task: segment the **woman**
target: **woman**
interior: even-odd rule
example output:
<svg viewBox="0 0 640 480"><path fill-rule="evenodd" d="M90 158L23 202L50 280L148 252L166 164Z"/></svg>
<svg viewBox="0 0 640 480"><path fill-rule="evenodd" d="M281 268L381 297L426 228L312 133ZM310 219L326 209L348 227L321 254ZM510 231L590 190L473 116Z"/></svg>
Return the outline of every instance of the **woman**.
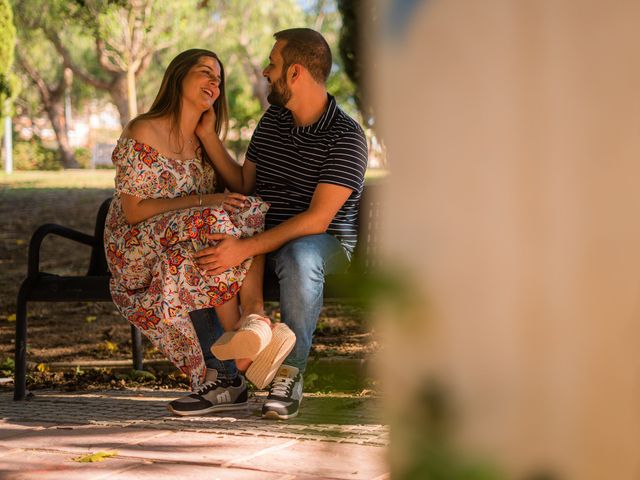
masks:
<svg viewBox="0 0 640 480"><path fill-rule="evenodd" d="M193 390L204 382L206 369L201 349L188 313L195 310L214 306L225 331L241 328L244 334L226 340L231 355L239 352L245 357L253 358L271 342L270 319L262 317L261 303L252 298L242 302L244 322L240 322L237 293L247 289L252 292L261 291L263 259L249 260L216 276L199 270L193 259L194 253L208 244L208 236L214 233L225 233L238 237L252 235L264 229L264 214L269 207L259 199L235 193L215 193L215 172L195 133L202 114L212 108L216 112L215 135L223 137L228 124L223 65L213 51L193 49L181 53L168 65L159 91L149 111L130 122L124 130L113 153L113 161L116 167L116 190L107 218L105 233L105 244L107 259L112 276L110 287L114 302L121 313L136 326L181 370L189 377Z"/></svg>

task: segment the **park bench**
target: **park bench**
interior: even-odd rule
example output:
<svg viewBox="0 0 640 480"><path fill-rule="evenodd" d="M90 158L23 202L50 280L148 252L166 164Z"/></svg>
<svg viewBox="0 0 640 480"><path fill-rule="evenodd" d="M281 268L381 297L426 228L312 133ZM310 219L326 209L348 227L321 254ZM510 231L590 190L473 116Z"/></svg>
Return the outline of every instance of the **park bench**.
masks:
<svg viewBox="0 0 640 480"><path fill-rule="evenodd" d="M20 287L17 299L15 350L15 367L14 400L24 400L26 396L26 377L27 327L28 323L27 303L31 301L48 302L108 302L112 301L109 289L110 275L105 257L103 238L106 217L111 199L102 202L97 214L94 235L89 235L58 224L45 224L36 229L29 243L27 277ZM368 184L364 187L359 215L359 228L358 241L349 274L328 276L325 283L324 298L330 301L349 301L353 299L349 287L354 278L367 273L371 269L376 247L380 208L378 191L381 186L374 184ZM62 276L40 271L40 248L43 241L51 233L91 247L91 252L87 274L78 276ZM143 366L143 357L140 331L131 324L132 362L134 369L141 370ZM264 291L265 301L279 301L279 286L275 277L265 276Z"/></svg>

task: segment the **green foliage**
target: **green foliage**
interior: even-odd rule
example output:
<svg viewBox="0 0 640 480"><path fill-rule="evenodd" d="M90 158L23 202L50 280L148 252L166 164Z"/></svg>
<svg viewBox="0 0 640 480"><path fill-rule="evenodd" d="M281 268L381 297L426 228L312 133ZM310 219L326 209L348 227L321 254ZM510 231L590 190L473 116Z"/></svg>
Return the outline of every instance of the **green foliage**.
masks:
<svg viewBox="0 0 640 480"><path fill-rule="evenodd" d="M13 165L16 170L60 170L62 165L58 151L45 147L38 141L34 139L29 141L19 141L14 144L13 153Z"/></svg>
<svg viewBox="0 0 640 480"><path fill-rule="evenodd" d="M0 113L4 107L5 100L11 97L15 94L14 81L12 80L11 69L14 59L14 48L16 33L11 6L8 0L0 0Z"/></svg>
<svg viewBox="0 0 640 480"><path fill-rule="evenodd" d="M355 87L352 81L345 71L345 63L340 53L340 43L341 35L344 30L344 21L343 16L337 7L335 1L316 0L315 2L310 2L305 12L305 25L319 31L324 36L331 48L333 59L333 67L327 83L327 90L336 97L338 103L351 117L358 118L359 114L358 106L354 100Z"/></svg>
<svg viewBox="0 0 640 480"><path fill-rule="evenodd" d="M13 63L14 57L14 53L13 51L15 42L16 32L13 22L13 15L11 7L8 0L0 0L0 74L6 75L9 71Z"/></svg>
<svg viewBox="0 0 640 480"><path fill-rule="evenodd" d="M0 375L7 377L8 377L14 374L15 368L15 363L13 358L7 357L0 364Z"/></svg>
<svg viewBox="0 0 640 480"><path fill-rule="evenodd" d="M133 381L135 382L156 381L156 376L152 373L148 371L142 370L137 370L133 369L126 374L116 374L115 377L118 380Z"/></svg>
<svg viewBox="0 0 640 480"><path fill-rule="evenodd" d="M229 89L229 103L231 115L235 119L237 128L247 127L251 121L256 121L262 112L262 108L258 99L254 93L253 87L256 82L264 82L261 72L268 62L268 57L274 42L273 34L280 30L305 24L303 12L296 0L276 0L269 2L254 2L250 0L226 0L221 2L212 2L211 17L216 18L211 39L211 48L218 52L225 64Z"/></svg>
<svg viewBox="0 0 640 480"><path fill-rule="evenodd" d="M75 149L74 154L77 161L81 168L89 168L91 164L92 154L90 149L80 147Z"/></svg>
<svg viewBox="0 0 640 480"><path fill-rule="evenodd" d="M59 82L63 73L60 61L54 48L46 39L42 31L34 29L30 30L24 25L20 23L22 18L19 14L16 18L17 25L20 27L18 39L20 50L27 56L26 60L33 66L37 66L37 70L46 84L53 85ZM39 116L43 110L42 99L29 74L22 68L16 68L17 74L22 87L18 95L20 107L24 111L31 112L33 116Z"/></svg>
<svg viewBox="0 0 640 480"><path fill-rule="evenodd" d="M206 48L216 52L224 64L227 76L227 94L232 125L227 145L239 158L245 152L253 129L263 110L259 93L266 82L261 73L266 64L276 31L293 27L307 26L320 31L328 41L334 54L334 64L327 88L350 115L357 116L358 108L354 98L355 86L345 73L345 65L338 48L342 22L335 0L276 0L269 2L255 2L251 0L220 0L216 2L204 2L197 0L173 0L169 2L154 2L150 12L142 21L143 46L152 52L147 69L141 69L135 78L139 111L147 111L156 95L165 69L174 55L188 48ZM119 68L133 60L125 48L129 41L128 15L132 14L132 2L117 0L14 0L17 24L20 44L47 83L52 84L60 77L63 61L50 40L50 32L56 32L67 51L75 72L71 90L72 107L79 111L91 100L114 100L108 91L101 87L114 81L115 70L107 68L106 63ZM42 115L41 100L29 77L21 71L23 90L20 104L24 113L33 117ZM107 60L99 58L96 49L97 38L104 42Z"/></svg>

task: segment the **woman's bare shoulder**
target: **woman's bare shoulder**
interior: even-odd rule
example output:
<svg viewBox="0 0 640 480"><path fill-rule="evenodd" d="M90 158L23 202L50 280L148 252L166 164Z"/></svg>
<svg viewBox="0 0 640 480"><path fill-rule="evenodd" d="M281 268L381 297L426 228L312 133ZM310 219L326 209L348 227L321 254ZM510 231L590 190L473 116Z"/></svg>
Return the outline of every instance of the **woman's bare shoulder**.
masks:
<svg viewBox="0 0 640 480"><path fill-rule="evenodd" d="M120 137L122 140L127 139L132 139L142 143L153 145L156 143L157 135L157 127L155 119L134 119L126 125Z"/></svg>

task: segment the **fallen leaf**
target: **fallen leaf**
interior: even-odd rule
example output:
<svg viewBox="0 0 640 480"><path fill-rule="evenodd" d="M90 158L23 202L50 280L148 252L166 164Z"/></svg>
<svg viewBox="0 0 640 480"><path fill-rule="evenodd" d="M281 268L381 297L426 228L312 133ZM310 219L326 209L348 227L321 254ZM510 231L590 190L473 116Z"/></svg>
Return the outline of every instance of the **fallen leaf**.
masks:
<svg viewBox="0 0 640 480"><path fill-rule="evenodd" d="M107 451L100 451L94 453L85 455L78 457L72 458L73 461L83 463L103 462L106 458L113 457L117 456L117 451L105 452Z"/></svg>
<svg viewBox="0 0 640 480"><path fill-rule="evenodd" d="M86 322L89 323L93 322L98 318L95 316L86 316L85 319Z"/></svg>
<svg viewBox="0 0 640 480"><path fill-rule="evenodd" d="M106 340L102 343L101 348L109 353L114 353L119 350L118 349L118 345L115 343L108 340Z"/></svg>
<svg viewBox="0 0 640 480"><path fill-rule="evenodd" d="M44 372L49 370L49 366L44 363L39 363L36 368L39 372Z"/></svg>
<svg viewBox="0 0 640 480"><path fill-rule="evenodd" d="M16 315L15 313L13 314L7 315L6 320L10 322L15 322L16 320Z"/></svg>
<svg viewBox="0 0 640 480"><path fill-rule="evenodd" d="M25 240L21 239L17 239L16 241L16 245L21 245L25 244Z"/></svg>

